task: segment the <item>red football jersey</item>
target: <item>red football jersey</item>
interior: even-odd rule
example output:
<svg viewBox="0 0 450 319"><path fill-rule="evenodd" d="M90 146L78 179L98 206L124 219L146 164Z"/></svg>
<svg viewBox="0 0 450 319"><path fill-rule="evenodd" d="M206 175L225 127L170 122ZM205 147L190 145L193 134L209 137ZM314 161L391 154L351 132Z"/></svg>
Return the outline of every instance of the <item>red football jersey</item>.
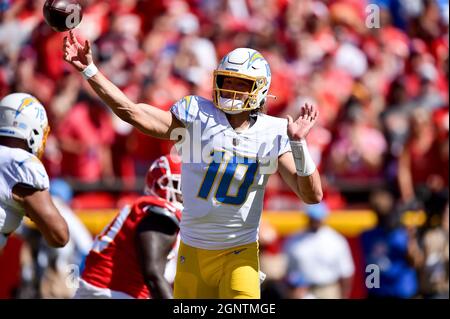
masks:
<svg viewBox="0 0 450 319"><path fill-rule="evenodd" d="M181 211L176 208L166 200L152 196L145 196L140 198L131 206L125 206L110 224L97 236L92 249L86 259L85 269L82 275L82 279L95 286L101 288L107 288L116 291L123 292L135 298L151 298L150 291L145 283L140 262L138 256L138 251L135 244L137 228L141 220L149 214L158 212L174 219L174 221L179 221L181 216Z"/></svg>

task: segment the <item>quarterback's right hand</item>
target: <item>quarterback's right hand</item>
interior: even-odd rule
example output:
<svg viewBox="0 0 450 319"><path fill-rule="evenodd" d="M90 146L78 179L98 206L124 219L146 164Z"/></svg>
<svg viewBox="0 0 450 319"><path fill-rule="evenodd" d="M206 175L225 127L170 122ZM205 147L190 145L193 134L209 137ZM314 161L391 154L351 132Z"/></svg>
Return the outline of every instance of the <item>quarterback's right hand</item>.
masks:
<svg viewBox="0 0 450 319"><path fill-rule="evenodd" d="M73 66L79 71L82 71L93 62L92 53L90 44L88 40L86 40L84 46L80 44L74 35L72 29L69 33L69 38L67 35L64 39L63 52L64 50L64 60L68 62Z"/></svg>
<svg viewBox="0 0 450 319"><path fill-rule="evenodd" d="M297 140L305 139L308 134L310 130L315 124L318 118L319 114L318 108L313 105L306 104L301 107L300 115L298 119L294 121L291 116L287 115L288 123L288 127L287 132L290 140Z"/></svg>

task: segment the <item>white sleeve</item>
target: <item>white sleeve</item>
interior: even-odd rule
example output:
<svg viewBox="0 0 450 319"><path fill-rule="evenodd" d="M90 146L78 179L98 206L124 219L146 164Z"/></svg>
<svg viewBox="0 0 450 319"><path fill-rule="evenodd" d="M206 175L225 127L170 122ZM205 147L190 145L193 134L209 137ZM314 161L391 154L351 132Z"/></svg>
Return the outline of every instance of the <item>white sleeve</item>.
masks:
<svg viewBox="0 0 450 319"><path fill-rule="evenodd" d="M341 254L340 252L337 264L340 277L341 278L347 278L352 277L355 271L355 268L350 248L348 243L346 239L342 237L341 237L339 241L336 241L339 243Z"/></svg>
<svg viewBox="0 0 450 319"><path fill-rule="evenodd" d="M199 110L199 104L197 96L187 96L176 102L171 108L171 111L179 121L181 121L187 128L197 118Z"/></svg>
<svg viewBox="0 0 450 319"><path fill-rule="evenodd" d="M36 158L32 156L22 161L12 163L14 167L13 166L14 175L13 180L12 187L17 184L24 184L36 189L41 190L49 189L49 178L45 169L42 163Z"/></svg>

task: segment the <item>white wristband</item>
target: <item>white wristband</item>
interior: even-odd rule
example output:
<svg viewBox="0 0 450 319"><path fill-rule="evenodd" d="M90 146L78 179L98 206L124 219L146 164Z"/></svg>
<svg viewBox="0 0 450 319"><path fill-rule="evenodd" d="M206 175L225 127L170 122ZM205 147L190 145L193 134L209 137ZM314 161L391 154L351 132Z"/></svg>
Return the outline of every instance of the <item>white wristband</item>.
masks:
<svg viewBox="0 0 450 319"><path fill-rule="evenodd" d="M297 141L290 140L290 144L296 167L297 175L302 176L309 176L313 174L316 169L316 166L309 153L307 146L306 140L302 139L303 140Z"/></svg>
<svg viewBox="0 0 450 319"><path fill-rule="evenodd" d="M84 78L87 80L94 76L98 73L98 69L94 63L93 62L90 64L82 71L81 72Z"/></svg>

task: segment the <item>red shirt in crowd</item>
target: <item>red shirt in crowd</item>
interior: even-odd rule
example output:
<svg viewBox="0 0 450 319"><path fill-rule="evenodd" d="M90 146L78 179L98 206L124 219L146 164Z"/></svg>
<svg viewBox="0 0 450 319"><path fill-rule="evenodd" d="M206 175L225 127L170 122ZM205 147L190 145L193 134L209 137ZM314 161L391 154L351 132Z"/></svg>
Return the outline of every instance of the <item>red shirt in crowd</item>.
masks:
<svg viewBox="0 0 450 319"><path fill-rule="evenodd" d="M67 114L60 124L57 132L57 136L61 144L63 157L62 162L62 175L76 178L90 182L99 180L102 175L102 167L103 161L101 152L103 148L108 148L114 143L114 130L111 121L110 115L101 105L88 105L85 101L75 105ZM68 152L67 147L73 148Z"/></svg>

